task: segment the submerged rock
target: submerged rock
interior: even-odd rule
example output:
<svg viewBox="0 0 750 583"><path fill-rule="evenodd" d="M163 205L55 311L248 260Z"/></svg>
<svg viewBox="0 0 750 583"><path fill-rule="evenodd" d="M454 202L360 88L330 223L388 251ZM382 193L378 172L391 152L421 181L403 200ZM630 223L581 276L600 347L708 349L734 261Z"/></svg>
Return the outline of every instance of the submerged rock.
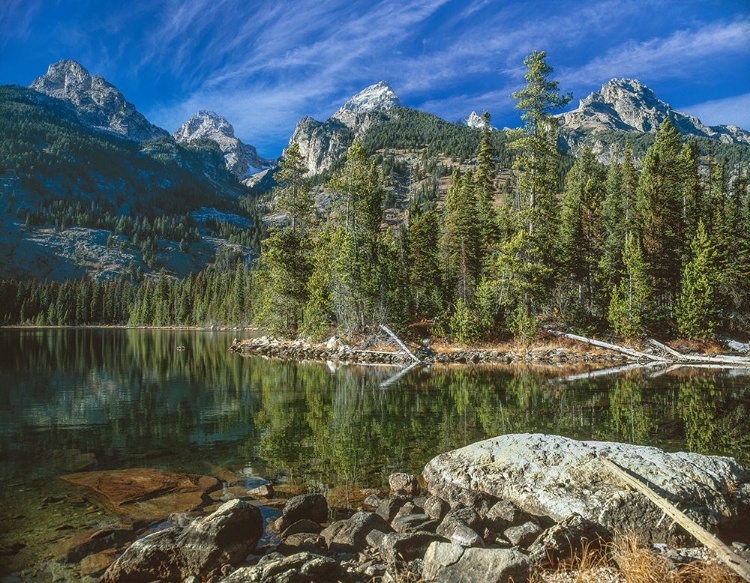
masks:
<svg viewBox="0 0 750 583"><path fill-rule="evenodd" d="M225 503L212 514L194 521L185 527L175 526L153 533L133 543L107 570L102 578L102 583L111 583L129 581L181 581L193 575L201 580L217 575L224 566L240 563L253 550L263 534L263 522L258 508L246 502L235 499Z"/></svg>
<svg viewBox="0 0 750 583"><path fill-rule="evenodd" d="M651 488L670 501L703 527L715 531L720 527L750 518L750 473L731 458L687 453L667 453L657 448L605 442L582 442L558 436L535 434L515 434L496 437L439 455L427 464L423 473L431 493L450 501L457 498L457 492L473 492L509 501L530 514L550 517L558 522L575 513L611 529L636 532L647 540L677 542L685 538L670 520L662 520L663 512L642 494L629 489L599 459L605 457L648 482Z"/></svg>
<svg viewBox="0 0 750 583"><path fill-rule="evenodd" d="M139 520L162 520L173 513L189 512L198 508L204 503L204 495L220 487L216 478L194 474L177 473L161 470L137 468L133 469L83 472L62 476L63 481L87 488L97 500L101 502L109 512L117 516L125 516Z"/></svg>

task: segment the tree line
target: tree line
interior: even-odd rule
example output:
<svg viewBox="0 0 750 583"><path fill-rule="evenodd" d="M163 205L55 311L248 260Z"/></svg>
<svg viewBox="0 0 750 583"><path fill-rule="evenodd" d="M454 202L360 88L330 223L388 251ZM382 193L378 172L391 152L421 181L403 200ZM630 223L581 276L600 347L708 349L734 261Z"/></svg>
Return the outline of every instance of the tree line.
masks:
<svg viewBox="0 0 750 583"><path fill-rule="evenodd" d="M312 197L318 180L307 177L303 158L296 144L288 146L278 172L273 204L287 221L263 234L260 256L250 264L244 257L178 281L161 274L134 286L126 282L1 283L3 322L156 324L254 323L278 334L321 338L335 330L349 334L385 322L403 330L418 322L432 333L461 343L512 337L528 342L545 322L566 323L580 331L636 336L654 328L668 334L704 339L720 329L748 329L750 307L750 201L746 169L709 153L702 153L696 140L684 141L668 119L661 125L637 168L631 143L605 167L588 148L574 161L566 160L557 147L557 119L553 113L571 99L560 92L544 53L536 51L525 59L526 85L514 95L525 126L501 134L490 129L488 112L474 152L476 162L463 172L454 166L445 199L437 197L437 186L413 194L405 218L396 228L383 227L389 180L402 169L387 149L377 156L356 140L325 183L332 202L323 216ZM405 120L406 109L369 141L379 144ZM446 170L432 167L434 185ZM78 307L83 297L91 298L91 308ZM432 135L434 128L425 122L420 131ZM104 307L111 293L118 308ZM85 291L70 295L69 287Z"/></svg>

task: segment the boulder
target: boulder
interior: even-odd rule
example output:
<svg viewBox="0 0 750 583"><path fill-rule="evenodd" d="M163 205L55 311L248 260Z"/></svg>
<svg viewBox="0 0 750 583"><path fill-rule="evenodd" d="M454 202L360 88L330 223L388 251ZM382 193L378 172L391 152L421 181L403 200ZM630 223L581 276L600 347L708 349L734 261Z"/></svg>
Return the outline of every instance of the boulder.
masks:
<svg viewBox="0 0 750 583"><path fill-rule="evenodd" d="M450 507L447 502L436 496L430 496L425 502L423 508L425 513L433 519L436 520L442 520L450 509Z"/></svg>
<svg viewBox="0 0 750 583"><path fill-rule="evenodd" d="M278 553L272 553L266 556L255 566L241 568L222 580L221 583L283 583L315 581L347 581L347 575L338 562L333 559L309 552L301 552L286 557Z"/></svg>
<svg viewBox="0 0 750 583"><path fill-rule="evenodd" d="M432 494L453 502L451 497L462 492L472 492L510 501L529 514L550 517L558 522L575 513L613 530L633 531L647 540L684 543L686 537L669 520L662 520L663 512L642 494L628 489L599 459L604 456L646 482L660 495L673 503L704 528L714 531L750 518L750 472L731 458L687 453L667 453L657 448L609 442L582 442L558 436L535 434L511 434L490 439L439 455L427 464L423 473Z"/></svg>
<svg viewBox="0 0 750 583"><path fill-rule="evenodd" d="M440 542L433 542L428 547L424 557L423 577L425 581L439 581L443 583L505 583L527 581L529 577L530 562L527 556L517 550L507 549L465 548L455 544Z"/></svg>
<svg viewBox="0 0 750 583"><path fill-rule="evenodd" d="M434 542L443 541L442 537L430 532L421 531L409 533L391 533L378 537L378 548L382 557L386 560L388 564L393 564L397 561L409 561L423 556L428 546Z"/></svg>
<svg viewBox="0 0 750 583"><path fill-rule="evenodd" d="M127 581L181 581L190 577L209 578L218 574L223 566L240 563L252 551L263 533L263 523L259 508L246 502L235 499L225 503L211 515L197 519L185 527L175 526L156 532L134 542L107 570L101 579L102 583L111 583Z"/></svg>
<svg viewBox="0 0 750 583"><path fill-rule="evenodd" d="M402 495L415 496L419 493L419 485L417 479L414 475L406 473L394 473L389 476L389 485L392 494Z"/></svg>
<svg viewBox="0 0 750 583"><path fill-rule="evenodd" d="M286 503L282 512L282 516L277 522L278 531L282 532L291 525L299 520L305 519L320 523L325 523L328 519L328 504L326 498L321 494L313 493L315 494L302 494L289 499Z"/></svg>
<svg viewBox="0 0 750 583"><path fill-rule="evenodd" d="M334 522L320 533L325 539L330 551L335 552L358 552L367 545L366 537L373 530L378 530L382 532L387 532L391 530L388 524L377 514L360 510L349 518L350 519Z"/></svg>
<svg viewBox="0 0 750 583"><path fill-rule="evenodd" d="M132 529L122 526L109 527L82 532L62 542L57 549L57 557L59 562L75 563L79 562L85 557L106 550L120 547L134 539L135 535Z"/></svg>
<svg viewBox="0 0 750 583"><path fill-rule="evenodd" d="M504 536L512 545L526 547L535 541L542 532L542 530L534 521L528 521L521 525L509 527L503 532Z"/></svg>
<svg viewBox="0 0 750 583"><path fill-rule="evenodd" d="M178 473L161 470L137 468L133 469L84 472L62 476L63 481L84 487L110 512L117 516L124 516L137 520L161 520L173 513L192 511L202 506L206 494L220 487L219 481L212 477L193 474Z"/></svg>
<svg viewBox="0 0 750 583"><path fill-rule="evenodd" d="M284 539L292 535L300 533L319 533L323 529L319 523L306 519L301 519L291 525L280 534L281 538Z"/></svg>

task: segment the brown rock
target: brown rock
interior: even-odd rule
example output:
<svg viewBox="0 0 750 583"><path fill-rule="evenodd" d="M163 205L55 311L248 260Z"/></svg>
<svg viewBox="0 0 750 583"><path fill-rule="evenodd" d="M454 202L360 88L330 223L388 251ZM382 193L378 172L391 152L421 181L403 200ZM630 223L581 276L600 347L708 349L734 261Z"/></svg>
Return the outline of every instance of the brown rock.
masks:
<svg viewBox="0 0 750 583"><path fill-rule="evenodd" d="M240 563L254 549L263 532L263 523L260 511L255 505L236 499L227 502L211 515L196 520L184 527L175 526L158 531L134 542L107 570L101 579L102 583L121 583L127 581L181 581L193 576L207 580L219 574L225 566Z"/></svg>
<svg viewBox="0 0 750 583"><path fill-rule="evenodd" d="M106 549L110 549L121 546L135 538L135 534L130 528L122 527L110 527L101 529L91 530L80 533L60 543L55 554L60 562L75 563L80 561L87 556L97 553Z"/></svg>
<svg viewBox="0 0 750 583"><path fill-rule="evenodd" d="M155 520L162 519L175 512L188 512L200 507L203 503L203 496L219 487L219 481L212 477L193 474L176 473L167 471L150 469L126 469L128 470L99 471L70 474L62 477L64 481L87 488L105 507L108 511L118 516L126 516L141 520Z"/></svg>
<svg viewBox="0 0 750 583"><path fill-rule="evenodd" d="M118 552L114 549L108 549L86 557L81 560L80 565L81 573L88 576L95 577L103 574L110 565L114 562L117 557Z"/></svg>

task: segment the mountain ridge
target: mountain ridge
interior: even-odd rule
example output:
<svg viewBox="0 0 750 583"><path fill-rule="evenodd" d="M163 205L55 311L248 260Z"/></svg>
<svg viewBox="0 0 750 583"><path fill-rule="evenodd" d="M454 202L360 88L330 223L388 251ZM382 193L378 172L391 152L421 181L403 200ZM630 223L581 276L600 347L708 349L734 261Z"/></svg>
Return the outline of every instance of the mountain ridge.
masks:
<svg viewBox="0 0 750 583"><path fill-rule="evenodd" d="M596 140L596 135L609 130L628 133L654 133L665 119L669 120L682 135L714 139L729 144L750 144L750 133L736 126L729 125L707 126L696 117L673 109L670 105L657 97L653 90L636 79L615 78L602 85L601 89L593 92L579 101L579 105L577 109L557 115L560 124L559 145L566 151L579 152L584 145L592 145Z"/></svg>
<svg viewBox="0 0 750 583"><path fill-rule="evenodd" d="M241 181L245 181L253 175L273 167L278 161L262 158L255 147L244 143L234 135L234 127L222 116L210 110L200 110L178 128L171 136L179 143L186 143L198 139L211 139L217 143L224 156L228 170L234 174Z"/></svg>

